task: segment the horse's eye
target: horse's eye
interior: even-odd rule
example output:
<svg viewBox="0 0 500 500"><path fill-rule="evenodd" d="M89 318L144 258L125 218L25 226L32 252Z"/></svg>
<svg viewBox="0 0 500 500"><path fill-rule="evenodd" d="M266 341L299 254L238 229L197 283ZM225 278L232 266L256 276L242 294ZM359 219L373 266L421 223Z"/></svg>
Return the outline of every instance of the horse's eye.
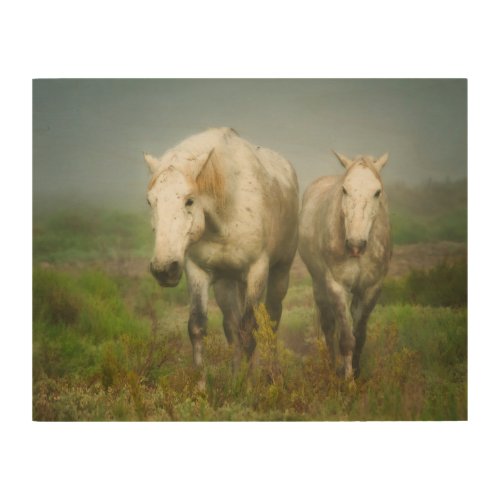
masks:
<svg viewBox="0 0 500 500"><path fill-rule="evenodd" d="M188 207L193 205L194 201L192 198L190 198L185 202L185 206Z"/></svg>
<svg viewBox="0 0 500 500"><path fill-rule="evenodd" d="M345 188L343 186L342 190L344 195L347 195L347 192Z"/></svg>
<svg viewBox="0 0 500 500"><path fill-rule="evenodd" d="M380 195L381 194L381 190L377 190L374 196L376 198L378 198Z"/></svg>

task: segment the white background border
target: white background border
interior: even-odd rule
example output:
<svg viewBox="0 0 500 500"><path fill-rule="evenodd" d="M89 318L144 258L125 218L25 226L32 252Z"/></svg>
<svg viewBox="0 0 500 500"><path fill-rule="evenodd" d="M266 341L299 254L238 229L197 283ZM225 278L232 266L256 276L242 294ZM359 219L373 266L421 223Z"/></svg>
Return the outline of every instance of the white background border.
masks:
<svg viewBox="0 0 500 500"><path fill-rule="evenodd" d="M497 62L498 33L497 16L487 2L366 2L287 2L185 1L174 4L163 2L61 2L14 2L3 8L1 101L4 163L2 171L2 292L1 394L1 498L75 499L142 498L319 498L342 495L351 498L492 498L498 495L498 390L496 386L499 330L493 314L498 307L493 289L498 277L498 156L496 148L499 125ZM31 423L31 79L51 77L421 77L469 78L469 423L394 423L79 424Z"/></svg>

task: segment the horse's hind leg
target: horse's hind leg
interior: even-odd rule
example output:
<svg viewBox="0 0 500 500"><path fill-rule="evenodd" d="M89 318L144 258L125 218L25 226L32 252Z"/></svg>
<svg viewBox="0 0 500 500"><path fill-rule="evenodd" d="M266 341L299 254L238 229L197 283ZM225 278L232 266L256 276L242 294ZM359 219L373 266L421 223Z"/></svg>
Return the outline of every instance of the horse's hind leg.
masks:
<svg viewBox="0 0 500 500"><path fill-rule="evenodd" d="M242 298L243 292L241 288L242 286L239 282L232 280L221 279L214 284L214 293L216 301L223 314L223 327L226 338L229 344L232 344L234 340L238 341L238 331L239 325L242 315Z"/></svg>
<svg viewBox="0 0 500 500"><path fill-rule="evenodd" d="M288 264L277 264L270 269L269 273L266 297L266 308L274 325L275 332L278 328L282 313L282 302L287 292L289 284L289 274L291 265L287 263Z"/></svg>
<svg viewBox="0 0 500 500"><path fill-rule="evenodd" d="M246 287L243 313L240 324L239 333L239 337L241 344L245 351L248 358L251 358L256 346L256 342L252 332L257 328L257 324L254 312L254 307L256 307L261 299L267 284L269 271L269 262L267 256L263 255L250 267L246 281Z"/></svg>

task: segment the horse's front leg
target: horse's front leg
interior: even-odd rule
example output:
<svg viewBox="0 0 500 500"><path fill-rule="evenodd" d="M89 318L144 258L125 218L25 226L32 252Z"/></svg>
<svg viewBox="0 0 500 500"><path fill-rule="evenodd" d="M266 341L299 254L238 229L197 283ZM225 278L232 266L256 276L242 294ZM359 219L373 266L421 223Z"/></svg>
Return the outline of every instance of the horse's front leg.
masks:
<svg viewBox="0 0 500 500"><path fill-rule="evenodd" d="M352 361L353 363L353 353L356 341L353 332L353 321L350 309L352 298L352 294L347 291L343 286L331 277L328 277L326 281L327 288L330 301L333 305L336 325L338 325L339 335L339 348L344 364L344 375L346 379L352 378L353 374Z"/></svg>
<svg viewBox="0 0 500 500"><path fill-rule="evenodd" d="M186 273L188 286L190 297L190 314L188 324L188 330L193 350L193 355L194 365L198 368L203 367L203 338L206 334L208 299L208 291L210 283L210 276L195 264L188 260L186 264Z"/></svg>
<svg viewBox="0 0 500 500"><path fill-rule="evenodd" d="M377 284L366 289L363 293L357 300L353 301L352 308L352 312L354 327L354 334L356 339L356 343L353 356L353 364L354 376L358 377L360 373L360 359L362 350L365 343L368 319L372 311L375 306L381 291L381 283L377 283Z"/></svg>
<svg viewBox="0 0 500 500"><path fill-rule="evenodd" d="M242 283L235 280L221 279L214 283L214 293L216 301L223 314L223 327L226 338L229 344L233 344L233 342L239 342L238 337L238 331L242 315L243 299L244 292Z"/></svg>
<svg viewBox="0 0 500 500"><path fill-rule="evenodd" d="M257 328L257 323L255 318L254 309L261 300L267 284L269 269L269 261L267 256L262 255L250 268L247 276L244 308L239 330L239 337L241 346L249 359L252 355L256 346L256 342L252 331Z"/></svg>

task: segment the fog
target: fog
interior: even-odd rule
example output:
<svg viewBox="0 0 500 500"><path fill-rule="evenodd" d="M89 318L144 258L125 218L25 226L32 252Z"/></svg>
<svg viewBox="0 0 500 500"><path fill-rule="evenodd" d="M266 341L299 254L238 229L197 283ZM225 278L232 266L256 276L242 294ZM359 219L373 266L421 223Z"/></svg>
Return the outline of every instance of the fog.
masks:
<svg viewBox="0 0 500 500"><path fill-rule="evenodd" d="M144 207L148 174L142 158L143 151L159 156L187 136L214 126L228 126L253 143L272 148L286 157L296 167L302 191L315 177L342 171L331 152L332 148L349 156L360 154L380 155L389 151L389 162L383 173L384 181L414 184L430 180L438 181L459 179L467 176L467 80L414 79L410 80L346 80L311 79L281 80L103 80L34 80L33 85L33 190L35 211L48 204L57 207L69 201L75 201L136 210Z"/></svg>

